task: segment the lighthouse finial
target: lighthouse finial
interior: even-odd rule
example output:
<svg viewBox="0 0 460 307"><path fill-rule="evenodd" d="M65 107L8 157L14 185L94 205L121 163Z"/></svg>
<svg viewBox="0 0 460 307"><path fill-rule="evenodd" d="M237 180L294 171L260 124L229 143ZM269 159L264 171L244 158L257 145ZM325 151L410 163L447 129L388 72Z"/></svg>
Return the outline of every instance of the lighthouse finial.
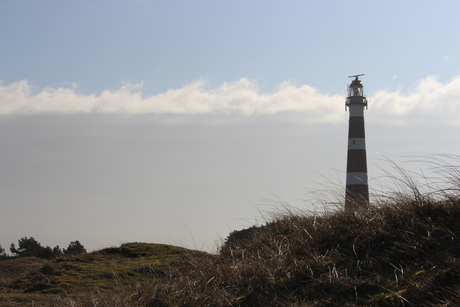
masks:
<svg viewBox="0 0 460 307"><path fill-rule="evenodd" d="M359 80L358 77L361 76L366 75L364 74L360 74L356 75L349 76L347 77L351 78L355 77L355 80Z"/></svg>

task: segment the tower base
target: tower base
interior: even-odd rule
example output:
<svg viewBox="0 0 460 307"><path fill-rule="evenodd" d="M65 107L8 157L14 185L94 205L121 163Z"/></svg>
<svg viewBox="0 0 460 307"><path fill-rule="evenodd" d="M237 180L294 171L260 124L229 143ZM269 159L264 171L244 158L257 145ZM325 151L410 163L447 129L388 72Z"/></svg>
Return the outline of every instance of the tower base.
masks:
<svg viewBox="0 0 460 307"><path fill-rule="evenodd" d="M345 208L346 211L355 211L361 209L365 209L369 207L369 194L368 185L357 184L353 185L346 185Z"/></svg>

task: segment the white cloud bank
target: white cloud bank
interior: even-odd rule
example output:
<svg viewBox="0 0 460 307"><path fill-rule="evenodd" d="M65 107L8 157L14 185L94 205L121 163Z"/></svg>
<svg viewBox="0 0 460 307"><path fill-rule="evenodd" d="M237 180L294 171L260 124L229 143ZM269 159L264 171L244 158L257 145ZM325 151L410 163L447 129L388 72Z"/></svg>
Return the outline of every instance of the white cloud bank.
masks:
<svg viewBox="0 0 460 307"><path fill-rule="evenodd" d="M422 121L427 120L449 124L460 125L460 76L453 78L448 82L444 84L438 81L437 77L429 76L419 81L414 91L407 94L402 94L399 92L377 91L370 99L372 108L377 110L376 114L385 118L405 119L418 120Z"/></svg>
<svg viewBox="0 0 460 307"><path fill-rule="evenodd" d="M246 115L259 114L272 114L284 111L309 112L323 110L325 114L333 114L339 100L343 100L343 97L319 94L314 88L306 85L297 87L287 82L281 83L273 93L261 93L257 82L243 78L234 82L225 83L214 89L207 89L203 79L178 89L172 89L160 94L144 98L141 92L142 84L126 84L116 90L106 90L98 95L82 95L78 93L76 87L70 88L45 88L33 94L33 88L28 81L21 81L8 85L0 84L0 114L33 114L46 112L63 113L93 113L164 114L218 114L237 113ZM323 120L331 117L327 115Z"/></svg>
<svg viewBox="0 0 460 307"><path fill-rule="evenodd" d="M306 120L311 123L339 122L343 120L345 95L331 95L323 94L309 85L296 86L288 82L283 82L271 93L262 93L256 81L243 78L237 81L225 83L215 88L208 89L203 79L178 89L172 89L156 95L144 97L141 92L142 84L126 84L115 90L106 90L98 94L87 95L79 94L76 87L68 88L45 88L37 92L28 81L21 81L7 85L0 82L0 115L23 114L58 113L64 114L85 113L165 114L241 114L245 115L264 114L273 114L283 112L292 112L305 113ZM429 76L418 83L414 91L404 94L397 92L379 91L369 98L372 111L369 115L385 121L390 117L404 123L404 119L421 119L430 118L430 121L440 121L450 124L458 124L460 117L460 76L454 78L445 84L440 83L436 77Z"/></svg>

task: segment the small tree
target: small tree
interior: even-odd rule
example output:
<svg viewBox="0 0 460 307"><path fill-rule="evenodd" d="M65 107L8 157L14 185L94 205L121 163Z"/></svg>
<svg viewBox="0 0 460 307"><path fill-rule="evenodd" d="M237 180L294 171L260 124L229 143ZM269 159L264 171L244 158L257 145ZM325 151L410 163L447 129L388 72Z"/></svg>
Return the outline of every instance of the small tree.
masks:
<svg viewBox="0 0 460 307"><path fill-rule="evenodd" d="M67 256L72 255L76 255L86 253L86 250L82 244L77 240L78 241L72 241L67 248L66 250L64 247L63 252L63 254Z"/></svg>
<svg viewBox="0 0 460 307"><path fill-rule="evenodd" d="M9 258L9 256L5 253L5 249L0 245L0 260L4 260Z"/></svg>
<svg viewBox="0 0 460 307"><path fill-rule="evenodd" d="M10 249L11 253L15 254L16 257L40 257L41 252L43 251L43 248L40 243L33 238L34 237L26 238L28 237L24 237L19 240L18 241L18 246L17 250L14 243L12 243Z"/></svg>
<svg viewBox="0 0 460 307"><path fill-rule="evenodd" d="M63 255L63 251L60 249L58 245L54 247L52 251L53 257L59 257Z"/></svg>
<svg viewBox="0 0 460 307"><path fill-rule="evenodd" d="M32 237L28 238L23 236L18 242L18 249L12 242L10 250L16 257L34 257L46 259L52 259L62 255L62 250L57 246L52 249L48 246L44 247L36 240Z"/></svg>
<svg viewBox="0 0 460 307"><path fill-rule="evenodd" d="M2 258L6 256L7 256L5 252L5 250L0 243L0 258Z"/></svg>

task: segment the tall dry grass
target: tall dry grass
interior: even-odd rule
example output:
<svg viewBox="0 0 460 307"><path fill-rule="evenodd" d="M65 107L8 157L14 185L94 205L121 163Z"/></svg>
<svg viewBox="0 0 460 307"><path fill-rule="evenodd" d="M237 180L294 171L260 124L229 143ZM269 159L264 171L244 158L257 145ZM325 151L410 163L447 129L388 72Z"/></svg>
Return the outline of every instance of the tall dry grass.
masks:
<svg viewBox="0 0 460 307"><path fill-rule="evenodd" d="M163 269L165 274L126 289L123 294L101 295L70 301L74 306L460 306L460 169L456 164L460 159L456 156L432 156L425 160L431 167L429 175L422 174L421 181L405 170L396 167L399 177L391 174L395 189L374 196L374 203L368 209L351 212L337 210L320 214L289 212L279 213L264 225L253 229L241 238L229 241L221 246L217 257L191 256L187 263Z"/></svg>

